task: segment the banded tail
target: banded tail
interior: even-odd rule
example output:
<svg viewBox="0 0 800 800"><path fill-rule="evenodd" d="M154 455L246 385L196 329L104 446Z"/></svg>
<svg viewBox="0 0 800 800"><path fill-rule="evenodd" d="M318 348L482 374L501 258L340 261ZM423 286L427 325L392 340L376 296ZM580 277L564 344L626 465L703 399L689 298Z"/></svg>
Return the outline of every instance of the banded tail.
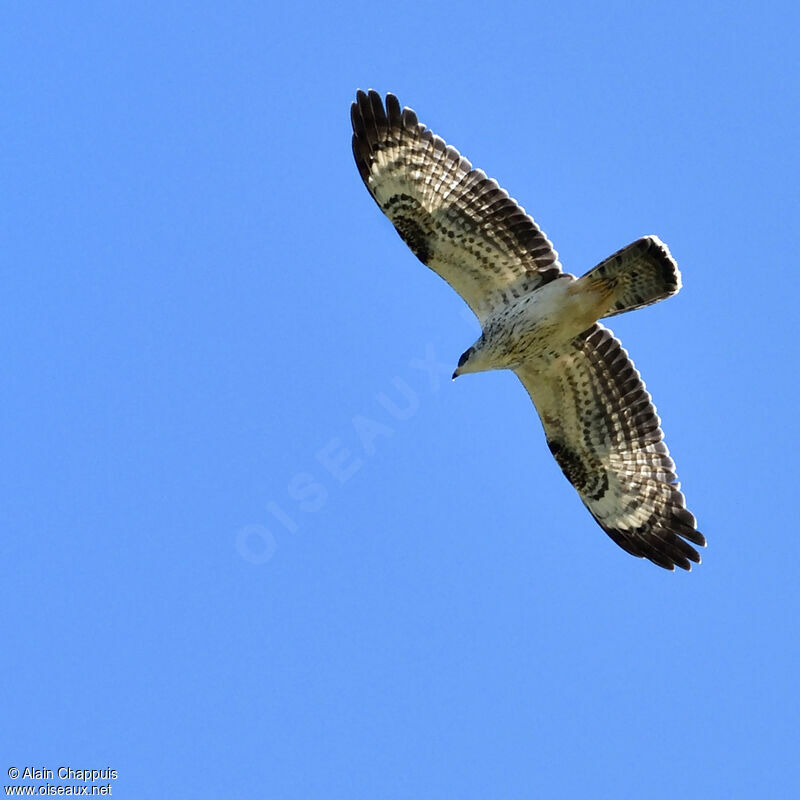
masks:
<svg viewBox="0 0 800 800"><path fill-rule="evenodd" d="M665 244L657 236L647 236L637 240L606 259L578 280L588 289L599 292L603 297L599 317L609 317L649 305L676 294L681 287L681 277L676 263Z"/></svg>

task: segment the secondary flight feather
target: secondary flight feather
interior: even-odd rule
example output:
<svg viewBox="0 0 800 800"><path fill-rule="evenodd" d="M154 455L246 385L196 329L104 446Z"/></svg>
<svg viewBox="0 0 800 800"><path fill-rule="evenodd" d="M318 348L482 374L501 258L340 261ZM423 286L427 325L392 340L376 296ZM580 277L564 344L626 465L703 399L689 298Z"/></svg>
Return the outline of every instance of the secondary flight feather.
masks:
<svg viewBox="0 0 800 800"><path fill-rule="evenodd" d="M705 540L686 506L653 404L639 374L618 340L597 320L648 305L675 294L681 287L680 272L666 245L654 236L645 236L616 253L579 278L562 271L556 251L531 217L494 181L419 122L413 110L401 107L395 95L359 91L351 110L354 159L367 189L415 255L462 296L481 322L482 335L460 358L454 376L493 369L513 369L529 394L540 417L550 451L598 524L621 548L667 569L689 569L701 559L693 545L705 546Z"/></svg>

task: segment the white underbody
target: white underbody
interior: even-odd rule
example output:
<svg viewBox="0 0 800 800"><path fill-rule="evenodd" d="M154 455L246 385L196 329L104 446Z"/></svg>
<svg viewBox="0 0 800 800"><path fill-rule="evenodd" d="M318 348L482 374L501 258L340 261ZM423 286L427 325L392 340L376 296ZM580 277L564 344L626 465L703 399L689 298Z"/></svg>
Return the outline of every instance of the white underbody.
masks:
<svg viewBox="0 0 800 800"><path fill-rule="evenodd" d="M498 369L515 369L521 365L542 359L549 360L560 352L578 335L593 325L600 316L602 298L585 283L568 274L506 305L500 305L483 322L483 334L474 344L465 363L457 369L456 375Z"/></svg>

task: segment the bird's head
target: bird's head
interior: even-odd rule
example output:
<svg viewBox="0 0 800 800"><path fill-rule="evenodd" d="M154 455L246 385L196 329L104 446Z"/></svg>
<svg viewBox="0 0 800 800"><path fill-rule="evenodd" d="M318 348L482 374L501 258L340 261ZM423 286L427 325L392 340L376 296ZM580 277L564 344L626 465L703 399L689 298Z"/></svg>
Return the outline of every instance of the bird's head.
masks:
<svg viewBox="0 0 800 800"><path fill-rule="evenodd" d="M483 346L485 337L481 336L478 340L461 355L458 361L457 367L452 376L453 380L457 377L463 374L480 372L492 369L493 365L489 361L490 355Z"/></svg>

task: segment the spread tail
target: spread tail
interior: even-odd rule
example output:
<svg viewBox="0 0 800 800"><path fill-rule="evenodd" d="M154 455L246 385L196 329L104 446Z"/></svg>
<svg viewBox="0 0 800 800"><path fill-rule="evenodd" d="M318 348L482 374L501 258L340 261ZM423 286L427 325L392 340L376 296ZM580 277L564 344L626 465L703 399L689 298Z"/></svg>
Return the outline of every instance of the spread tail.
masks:
<svg viewBox="0 0 800 800"><path fill-rule="evenodd" d="M681 286L680 272L666 245L657 236L646 236L636 241L609 257L584 275L579 281L590 291L598 292L602 297L600 317L608 317L640 308L666 298L678 292Z"/></svg>

